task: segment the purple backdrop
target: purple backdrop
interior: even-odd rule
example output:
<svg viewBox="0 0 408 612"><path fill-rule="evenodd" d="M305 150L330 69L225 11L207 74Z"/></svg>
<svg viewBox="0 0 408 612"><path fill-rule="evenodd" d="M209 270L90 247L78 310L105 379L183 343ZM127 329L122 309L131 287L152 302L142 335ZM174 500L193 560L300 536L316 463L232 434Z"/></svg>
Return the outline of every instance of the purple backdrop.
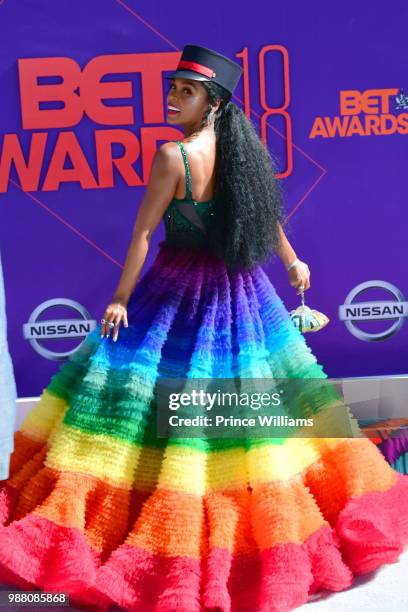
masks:
<svg viewBox="0 0 408 612"><path fill-rule="evenodd" d="M373 11L366 5L346 1L338 12L322 0L314 3L258 1L253 7L231 1L195 3L99 0L56 2L49 0L0 1L1 62L0 133L0 244L5 276L9 339L20 396L38 395L61 363L52 354L75 349L92 323L99 319L118 282L154 150L163 141L179 137L164 121L165 71L175 68L181 48L189 42L217 49L245 65L245 74L233 100L249 113L279 161L289 220L285 230L297 253L311 268L311 288L306 294L306 304L325 312L332 321L322 332L307 335L308 342L330 376L339 377L406 373L408 352L405 293L407 288L405 236L408 218L405 204L408 114L405 25L408 21L408 8L402 0L395 1L391 12ZM279 259L266 269L289 310L300 304ZM63 82L77 79L78 90L72 84L67 113L58 95L47 96L46 86ZM108 154L119 159L125 152L134 152L133 173L111 163ZM165 230L160 223L142 273L154 258ZM99 65L106 87L96 98L92 80ZM56 300L57 305L37 314L38 319L56 323L41 326L31 314L49 300ZM348 299L355 304L344 311L351 320L346 324L339 309ZM77 302L84 310L82 316L68 304L58 304L61 299ZM74 102L80 100L84 111L78 115ZM359 296L348 295L363 282ZM63 156L64 146L76 155ZM61 109L54 117L44 111ZM115 121L112 107L119 107ZM38 76L45 67L48 76Z"/></svg>

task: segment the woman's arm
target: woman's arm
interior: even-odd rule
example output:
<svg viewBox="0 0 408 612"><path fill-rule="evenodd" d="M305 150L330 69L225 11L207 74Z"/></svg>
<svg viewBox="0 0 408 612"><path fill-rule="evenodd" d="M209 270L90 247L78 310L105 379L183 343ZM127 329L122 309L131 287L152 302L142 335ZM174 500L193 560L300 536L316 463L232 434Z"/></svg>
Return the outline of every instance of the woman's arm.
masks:
<svg viewBox="0 0 408 612"><path fill-rule="evenodd" d="M132 237L125 261L125 265L112 301L126 306L135 286L147 255L151 237L160 221L175 192L180 175L180 161L178 153L178 147L173 141L164 144L157 150L153 160L149 181L135 221Z"/></svg>
<svg viewBox="0 0 408 612"><path fill-rule="evenodd" d="M299 294L310 288L310 271L306 263L298 259L294 250L287 238L280 223L278 223L279 245L276 251L281 260L288 272L289 280L291 286L297 288Z"/></svg>
<svg viewBox="0 0 408 612"><path fill-rule="evenodd" d="M286 269L297 257L294 250L288 240L280 223L278 221L279 248L276 251Z"/></svg>

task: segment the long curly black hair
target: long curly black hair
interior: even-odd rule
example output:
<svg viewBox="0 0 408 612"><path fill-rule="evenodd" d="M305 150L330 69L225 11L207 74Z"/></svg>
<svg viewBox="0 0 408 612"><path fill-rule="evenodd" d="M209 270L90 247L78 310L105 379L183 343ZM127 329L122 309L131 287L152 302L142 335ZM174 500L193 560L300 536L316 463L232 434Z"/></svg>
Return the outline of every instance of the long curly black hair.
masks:
<svg viewBox="0 0 408 612"><path fill-rule="evenodd" d="M215 216L209 235L210 246L224 261L231 271L238 268L248 269L259 263L264 262L276 249L279 243L277 224L284 220L284 202L283 191L275 176L277 172L277 162L263 143L254 126L242 110L230 100L232 94L218 84L208 81L201 81L208 94L208 108L204 114L199 130L206 126L213 106L217 100L221 100L220 107L215 113L214 126L217 141L216 164Z"/></svg>

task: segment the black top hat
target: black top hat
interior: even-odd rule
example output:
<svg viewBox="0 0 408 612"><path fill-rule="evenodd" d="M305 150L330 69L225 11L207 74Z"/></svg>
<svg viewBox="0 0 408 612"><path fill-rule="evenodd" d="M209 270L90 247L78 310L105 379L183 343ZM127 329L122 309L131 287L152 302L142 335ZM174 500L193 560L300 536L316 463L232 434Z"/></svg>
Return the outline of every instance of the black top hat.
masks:
<svg viewBox="0 0 408 612"><path fill-rule="evenodd" d="M184 48L178 65L176 71L167 76L167 78L181 78L192 79L202 81L214 81L223 87L232 95L243 71L243 68L238 63L223 55L213 50L200 46L187 44Z"/></svg>

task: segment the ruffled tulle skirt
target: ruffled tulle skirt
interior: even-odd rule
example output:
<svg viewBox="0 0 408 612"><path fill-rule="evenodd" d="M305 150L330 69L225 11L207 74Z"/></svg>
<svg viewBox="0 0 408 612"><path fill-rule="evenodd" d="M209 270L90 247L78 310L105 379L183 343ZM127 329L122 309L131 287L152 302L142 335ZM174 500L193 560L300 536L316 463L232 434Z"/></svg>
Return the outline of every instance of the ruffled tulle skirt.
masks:
<svg viewBox="0 0 408 612"><path fill-rule="evenodd" d="M396 560L408 541L408 479L391 468L374 443L364 437L268 438L163 438L153 435L156 419L155 384L161 377L212 378L327 378L261 266L231 274L212 253L172 249L161 243L156 259L137 285L128 306L129 327L120 329L118 342L100 338L96 329L53 377L35 408L28 414L16 435L9 480L0 484L0 581L24 588L69 593L71 605L85 609L108 610L110 606L139 611L231 612L290 610L302 604L319 589L341 590L350 586L355 576ZM332 413L336 403L328 399L319 405L319 415Z"/></svg>

